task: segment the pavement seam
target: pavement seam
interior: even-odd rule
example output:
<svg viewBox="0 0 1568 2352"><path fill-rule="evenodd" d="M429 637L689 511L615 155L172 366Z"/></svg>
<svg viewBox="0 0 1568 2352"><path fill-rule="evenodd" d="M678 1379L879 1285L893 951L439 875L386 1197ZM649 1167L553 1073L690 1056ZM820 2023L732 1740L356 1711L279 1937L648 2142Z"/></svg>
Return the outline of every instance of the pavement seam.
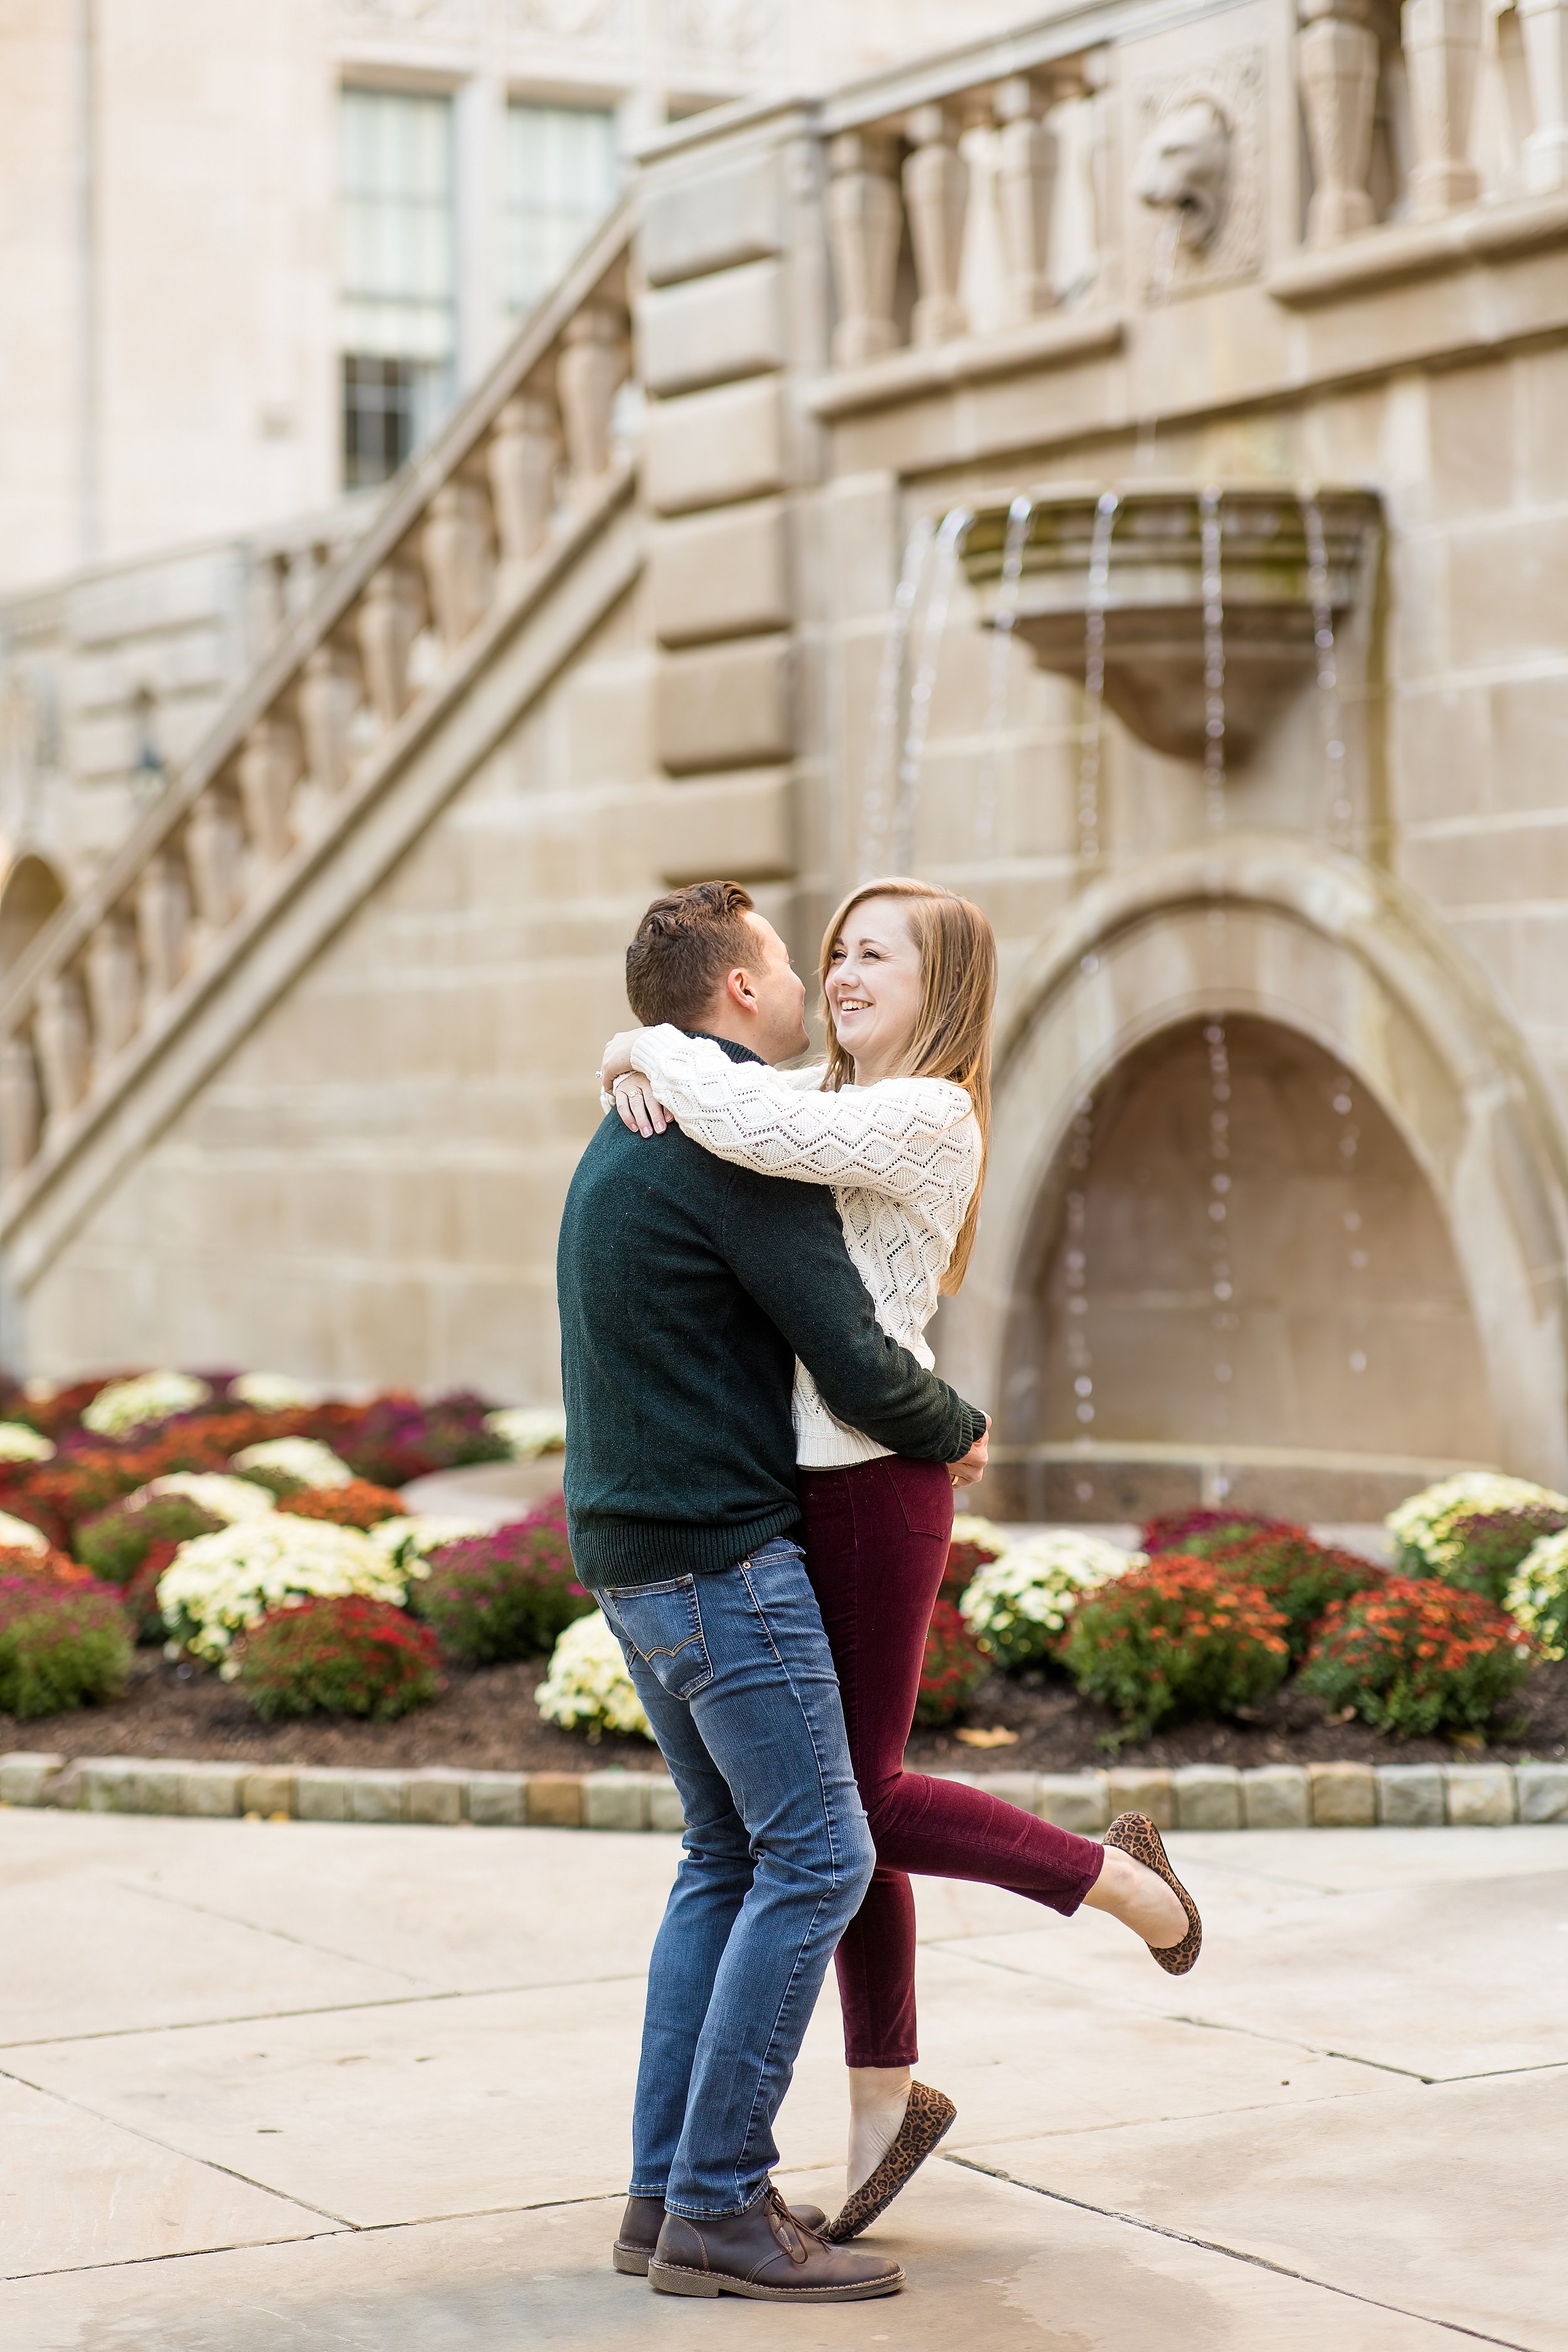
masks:
<svg viewBox="0 0 1568 2352"><path fill-rule="evenodd" d="M395 1966L365 1961L357 1955L343 1952L276 1927L265 1925L192 1899L134 1881L118 1881L121 1891L242 1928L249 1932L272 1937L315 1955L329 1957L346 1964L369 1969L384 1968L384 1972L399 1976L411 1985L421 1988L428 1982L412 1971Z"/></svg>
<svg viewBox="0 0 1568 2352"><path fill-rule="evenodd" d="M956 2152L941 2152L942 2160L1017 2187L1043 2198L1305 2284L1354 2302L1502 2348L1502 2352L1544 2352L1544 2347L1528 2346L1403 2305L1389 2303L1241 2249L1113 2208L1103 2207L1013 2175L1003 2168L985 2165Z"/></svg>

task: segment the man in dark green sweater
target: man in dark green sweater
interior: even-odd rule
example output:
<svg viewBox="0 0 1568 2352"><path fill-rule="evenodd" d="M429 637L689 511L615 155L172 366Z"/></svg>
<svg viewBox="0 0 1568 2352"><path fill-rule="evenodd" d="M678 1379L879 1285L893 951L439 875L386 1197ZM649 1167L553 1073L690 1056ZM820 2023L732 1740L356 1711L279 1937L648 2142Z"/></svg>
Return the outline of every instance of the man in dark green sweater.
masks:
<svg viewBox="0 0 1568 2352"><path fill-rule="evenodd" d="M882 2256L827 2245L773 2190L773 2124L830 1956L868 1883L875 1856L850 1767L837 1679L800 1551L791 1394L797 1355L835 1413L893 1451L928 1460L984 1462L986 1419L883 1333L845 1245L831 1191L762 1176L710 1157L675 1129L645 1139L606 1118L579 1162L563 1213L557 1262L567 1437L565 1490L574 1561L614 1629L685 1806L685 1851L652 1958L635 2113L632 2191L615 2260L668 2292L786 2300L858 2299L898 2290L904 2273ZM804 989L780 940L738 885L719 883L676 893L650 908L627 954L627 992L638 1023L669 1022L716 1037L734 1057L782 1062L805 1050Z"/></svg>

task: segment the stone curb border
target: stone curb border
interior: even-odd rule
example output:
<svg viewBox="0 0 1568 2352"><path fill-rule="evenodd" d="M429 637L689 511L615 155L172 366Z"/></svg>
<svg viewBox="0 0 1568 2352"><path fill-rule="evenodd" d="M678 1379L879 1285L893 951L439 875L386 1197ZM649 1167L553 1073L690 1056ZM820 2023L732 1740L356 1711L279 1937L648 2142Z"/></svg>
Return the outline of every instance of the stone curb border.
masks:
<svg viewBox="0 0 1568 2352"><path fill-rule="evenodd" d="M304 1768L117 1758L67 1759L46 1751L0 1755L0 1805L124 1813L350 1822L676 1831L684 1825L679 1800L668 1775L653 1771L524 1772ZM1336 1763L1250 1769L1200 1765L1171 1769L1113 1769L1067 1774L1005 1773L943 1775L994 1794L1064 1829L1094 1835L1122 1810L1143 1811L1161 1829L1220 1830L1568 1822L1568 1763L1379 1765Z"/></svg>

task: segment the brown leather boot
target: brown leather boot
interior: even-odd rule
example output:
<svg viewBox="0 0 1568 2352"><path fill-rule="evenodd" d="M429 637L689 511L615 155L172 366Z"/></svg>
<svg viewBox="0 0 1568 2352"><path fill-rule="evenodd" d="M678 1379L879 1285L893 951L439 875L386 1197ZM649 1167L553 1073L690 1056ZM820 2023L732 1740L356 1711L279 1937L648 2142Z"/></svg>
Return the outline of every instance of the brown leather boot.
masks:
<svg viewBox="0 0 1568 2352"><path fill-rule="evenodd" d="M831 2246L813 2230L802 2229L770 2182L762 2198L742 2215L696 2221L667 2212L647 2272L657 2292L710 2298L728 2294L758 2300L829 2302L866 2300L900 2291L906 2280L900 2265L876 2254Z"/></svg>
<svg viewBox="0 0 1568 2352"><path fill-rule="evenodd" d="M662 2199L630 2196L613 2251L613 2267L620 2273L646 2277L666 2215ZM827 2217L822 2209L810 2204L791 2210L792 2218L802 2228L820 2234Z"/></svg>

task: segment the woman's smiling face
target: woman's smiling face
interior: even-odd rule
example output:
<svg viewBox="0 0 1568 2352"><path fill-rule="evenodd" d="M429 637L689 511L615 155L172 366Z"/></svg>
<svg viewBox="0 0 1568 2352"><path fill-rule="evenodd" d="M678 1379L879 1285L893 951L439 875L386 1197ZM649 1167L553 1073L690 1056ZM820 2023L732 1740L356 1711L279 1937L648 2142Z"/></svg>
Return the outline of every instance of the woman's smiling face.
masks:
<svg viewBox="0 0 1568 2352"><path fill-rule="evenodd" d="M867 1084L900 1069L914 1032L923 992L921 955L910 928L904 900L874 896L854 906L832 948L825 989L838 1044L855 1060L857 1083Z"/></svg>

